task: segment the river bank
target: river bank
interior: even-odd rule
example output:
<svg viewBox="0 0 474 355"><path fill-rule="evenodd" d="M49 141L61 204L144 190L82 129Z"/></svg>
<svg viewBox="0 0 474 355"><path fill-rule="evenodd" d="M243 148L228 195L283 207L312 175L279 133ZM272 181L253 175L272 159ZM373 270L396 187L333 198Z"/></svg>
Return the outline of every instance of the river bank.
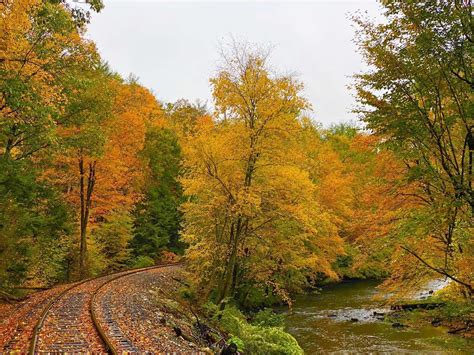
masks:
<svg viewBox="0 0 474 355"><path fill-rule="evenodd" d="M474 307L472 302L446 302L436 299L432 299L425 303L409 304L405 304L406 310L396 310L391 312L387 315L386 320L398 324L416 327L420 325L424 325L429 324L434 327L441 327L447 330L448 334L459 336L468 339L474 339ZM419 306L434 306L426 308L411 308L412 305Z"/></svg>
<svg viewBox="0 0 474 355"><path fill-rule="evenodd" d="M389 306L383 306L381 302L375 301L373 297L377 292L376 288L380 281L360 280L358 281L348 281L323 287L322 293L316 294L307 294L297 298L291 312L287 312L287 331L297 339L300 345L308 354L324 352L344 351L367 352L416 352L420 353L441 352L469 353L474 345L473 340L447 333L451 330L448 323L431 324L432 319L423 317L424 312L420 311L413 312L391 311Z"/></svg>

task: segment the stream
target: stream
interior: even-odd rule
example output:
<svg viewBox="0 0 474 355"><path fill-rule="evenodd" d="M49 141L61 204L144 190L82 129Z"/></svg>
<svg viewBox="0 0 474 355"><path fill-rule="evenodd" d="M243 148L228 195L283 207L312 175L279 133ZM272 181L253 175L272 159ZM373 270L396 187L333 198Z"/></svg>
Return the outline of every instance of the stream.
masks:
<svg viewBox="0 0 474 355"><path fill-rule="evenodd" d="M293 335L307 354L326 353L424 353L428 354L437 353L472 354L473 343L460 337L447 334L446 329L429 325L418 328L409 327L399 328L393 327L391 323L384 321L382 315L374 315L374 311L380 314L389 311L372 298L377 292L376 288L378 281L351 281L327 286L318 294L310 294L299 297L294 304L292 312L288 312L286 320L287 331Z"/></svg>

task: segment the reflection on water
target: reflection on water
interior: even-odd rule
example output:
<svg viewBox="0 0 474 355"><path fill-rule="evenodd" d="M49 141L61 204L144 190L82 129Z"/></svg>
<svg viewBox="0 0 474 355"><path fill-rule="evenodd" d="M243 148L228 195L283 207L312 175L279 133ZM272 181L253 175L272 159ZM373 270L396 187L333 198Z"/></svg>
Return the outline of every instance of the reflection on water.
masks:
<svg viewBox="0 0 474 355"><path fill-rule="evenodd" d="M376 292L377 281L355 281L328 286L320 294L303 296L296 300L292 311L287 318L287 327L289 332L294 335L302 347L308 354L336 352L347 353L470 353L472 343L446 333L446 329L429 326L418 328L395 328L389 323L382 320L383 314L389 311L372 299Z"/></svg>

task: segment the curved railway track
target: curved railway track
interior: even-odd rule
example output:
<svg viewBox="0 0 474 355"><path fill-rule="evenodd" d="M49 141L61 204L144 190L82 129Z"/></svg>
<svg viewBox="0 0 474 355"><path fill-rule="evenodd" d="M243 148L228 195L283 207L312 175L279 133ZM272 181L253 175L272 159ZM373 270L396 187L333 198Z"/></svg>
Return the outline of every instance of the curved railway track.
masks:
<svg viewBox="0 0 474 355"><path fill-rule="evenodd" d="M130 275L144 272L155 269L176 265L180 263L168 263L140 269L119 272L84 280L74 284L64 290L46 305L34 329L29 348L29 354L43 353L76 352L110 353L115 354L122 352L137 352L133 345L122 333L111 317L112 310L106 310L101 320L94 307L99 291L113 281ZM107 331L105 331L104 324L106 325Z"/></svg>

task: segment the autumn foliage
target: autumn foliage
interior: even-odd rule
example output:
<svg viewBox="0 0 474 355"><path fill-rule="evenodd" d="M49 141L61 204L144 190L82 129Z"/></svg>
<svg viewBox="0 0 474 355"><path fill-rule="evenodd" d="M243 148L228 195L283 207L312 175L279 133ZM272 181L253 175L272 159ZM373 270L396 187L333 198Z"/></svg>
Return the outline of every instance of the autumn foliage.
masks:
<svg viewBox="0 0 474 355"><path fill-rule="evenodd" d="M89 13L63 1L31 0L0 1L0 288L10 291L18 285L50 285L126 268L150 266L158 262L185 260L191 292L199 300L213 300L221 307L231 301L240 306L259 306L276 302L290 303L295 294L344 277L384 278L386 288L395 296L412 291L428 280L441 277L451 279L456 295L472 296L473 235L473 175L472 34L470 5L444 3L384 1L386 23L374 24L361 16L354 19L359 28L357 42L371 70L357 75L354 84L363 125L344 124L323 128L314 121L311 104L304 98L302 81L271 69L269 52L253 44L232 42L223 48L221 64L210 81L212 108L182 100L163 104L133 76L125 80L104 63L93 43L84 36ZM89 10L100 10L103 2L94 0Z"/></svg>

